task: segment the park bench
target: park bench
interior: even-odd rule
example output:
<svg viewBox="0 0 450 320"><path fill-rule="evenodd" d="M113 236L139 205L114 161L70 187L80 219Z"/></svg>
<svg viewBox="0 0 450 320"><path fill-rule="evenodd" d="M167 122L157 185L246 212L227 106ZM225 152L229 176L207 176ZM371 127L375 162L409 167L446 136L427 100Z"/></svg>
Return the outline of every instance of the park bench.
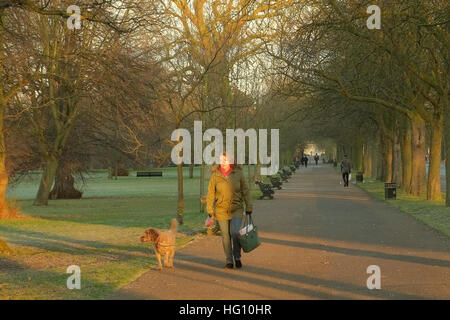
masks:
<svg viewBox="0 0 450 320"><path fill-rule="evenodd" d="M280 178L272 176L269 176L269 178L273 187L277 188L278 190L282 189L281 186L282 186L282 182Z"/></svg>
<svg viewBox="0 0 450 320"><path fill-rule="evenodd" d="M273 199L273 196L274 192L272 188L269 184L264 184L264 183L260 181L256 181L256 184L258 184L260 189L262 193L262 196L259 197L259 199L263 199L264 197L268 197L269 199Z"/></svg>
<svg viewBox="0 0 450 320"><path fill-rule="evenodd" d="M280 169L289 177L293 174L292 173L289 169L284 168Z"/></svg>
<svg viewBox="0 0 450 320"><path fill-rule="evenodd" d="M284 171L280 170L279 170L278 174L281 178L283 182L287 182L289 178L289 177Z"/></svg>
<svg viewBox="0 0 450 320"><path fill-rule="evenodd" d="M137 177L161 177L163 176L163 172L157 171L143 171L141 172L137 172Z"/></svg>

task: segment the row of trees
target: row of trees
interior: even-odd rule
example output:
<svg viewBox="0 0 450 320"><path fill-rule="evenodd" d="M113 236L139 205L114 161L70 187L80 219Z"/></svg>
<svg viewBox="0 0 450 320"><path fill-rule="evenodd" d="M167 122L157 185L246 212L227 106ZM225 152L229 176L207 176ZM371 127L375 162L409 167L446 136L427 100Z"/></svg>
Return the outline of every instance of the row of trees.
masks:
<svg viewBox="0 0 450 320"><path fill-rule="evenodd" d="M42 176L34 205L47 205L50 196L57 198L65 183L73 184L72 174L90 167L92 163L119 168L119 161L135 166L164 165L170 163L170 153L173 142L168 139L175 128L192 128L193 120L203 120L204 128L213 127L219 128L252 127L270 123L261 93L265 84L257 80L262 76L260 55L265 51L265 44L275 38L278 31L270 29L271 20L281 15L283 11L293 4L292 0L267 1L255 0L208 1L204 0L116 1L11 1L2 2L0 9L0 53L2 69L0 91L3 115L0 121L4 126L0 131L3 139L0 163L1 182L0 197L3 218L12 215L4 198L8 182L29 170L42 169ZM67 27L68 14L65 9L72 4L80 6L82 17L82 28L73 30ZM178 215L181 223L184 209L182 165L178 169ZM200 193L203 194L207 171L203 166Z"/></svg>
<svg viewBox="0 0 450 320"><path fill-rule="evenodd" d="M144 44L140 45L136 41L141 34L152 31L152 13L144 1L129 1L125 4L109 1L2 1L0 8L0 180L0 217L7 218L15 212L6 203L5 194L9 179L31 170L42 169L43 171L34 205L47 205L51 190L56 178L73 183L72 174L83 167L89 159L89 151L95 150L97 145L102 145L101 156L106 157L117 151L122 154L131 154L127 147L127 141L131 136L127 127L137 122L141 124L159 115L149 97L159 83L150 81L161 73L149 51L153 46ZM84 16L82 29L72 31L67 25L68 14L66 8L73 4L79 5ZM145 113L145 118L139 118L139 113Z"/></svg>
<svg viewBox="0 0 450 320"><path fill-rule="evenodd" d="M280 91L287 95L298 97L303 104L301 109L308 117L304 125L313 128L312 133L319 137L333 138L337 144L337 154L340 159L344 153L351 153L357 169L386 182L393 181L402 186L406 192L417 196L426 194L429 200L437 201L441 199L440 167L441 159L450 157L450 148L445 146L443 155L444 138L449 139L450 125L448 98L450 82L449 75L449 6L447 1L376 1L381 10L381 30L371 30L366 27L368 1L343 1L325 0L316 2L305 10L292 11L290 16L285 16L278 27L284 31L276 46L267 51L281 63L273 70L286 85ZM430 151L429 168L427 175L425 159L428 147ZM450 193L447 188L446 203L450 206ZM447 186L450 182L450 174L447 175ZM446 171L450 173L449 162Z"/></svg>
<svg viewBox="0 0 450 320"><path fill-rule="evenodd" d="M358 169L385 181L395 181L415 196L426 192L429 200L439 200L441 196L439 170L444 136L450 138L448 119L448 6L446 1L378 1L382 14L382 30L369 30L366 26L368 1L221 0L91 1L7 0L0 3L0 219L12 216L4 198L8 182L29 170L43 169L35 205L46 205L57 180L73 182L72 175L95 164L118 168L120 163L137 166L170 164L170 152L174 142L168 139L175 128L192 128L194 120L203 120L203 128L280 128L282 162L291 160L296 148L305 144L309 138L332 139L337 145L337 156L351 152ZM67 7L73 3L81 8L83 28L76 30L67 29ZM184 209L183 169L178 165L178 216L181 223ZM203 195L208 169L202 166L199 193ZM426 175L425 156L428 145L431 149L430 168Z"/></svg>

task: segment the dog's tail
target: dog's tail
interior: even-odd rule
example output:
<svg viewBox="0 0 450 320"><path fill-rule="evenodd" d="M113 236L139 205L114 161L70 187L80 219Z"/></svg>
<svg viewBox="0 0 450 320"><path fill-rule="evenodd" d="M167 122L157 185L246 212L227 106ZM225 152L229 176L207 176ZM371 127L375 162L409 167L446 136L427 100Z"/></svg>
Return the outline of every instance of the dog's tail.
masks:
<svg viewBox="0 0 450 320"><path fill-rule="evenodd" d="M178 224L177 220L175 218L171 220L171 231L176 233L177 232L177 228Z"/></svg>

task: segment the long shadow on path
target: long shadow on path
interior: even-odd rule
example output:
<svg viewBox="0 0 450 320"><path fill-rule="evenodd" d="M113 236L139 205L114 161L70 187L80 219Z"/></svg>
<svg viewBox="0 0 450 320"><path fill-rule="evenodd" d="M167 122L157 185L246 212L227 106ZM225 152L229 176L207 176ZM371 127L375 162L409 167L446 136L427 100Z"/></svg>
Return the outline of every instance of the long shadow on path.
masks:
<svg viewBox="0 0 450 320"><path fill-rule="evenodd" d="M246 283L287 291L301 295L305 295L315 299L349 299L345 296L336 294L329 294L322 292L285 284L274 282L278 279L297 282L299 285L303 284L343 291L353 294L364 295L374 298L393 299L425 299L421 296L411 295L384 290L376 290L368 292L367 288L353 285L346 283L301 275L287 272L282 272L255 266L245 266L245 275L241 275L237 272L230 272L208 268L203 266L208 266L217 268L221 265L221 261L202 257L183 254L178 254L179 258L184 261L195 262L195 266L186 263L178 264L177 269L181 269L218 276L228 280L234 280ZM261 275L269 277L274 280L266 280L249 277L250 275Z"/></svg>
<svg viewBox="0 0 450 320"><path fill-rule="evenodd" d="M259 238L262 242L266 242L283 246L291 246L303 248L327 251L343 254L349 255L360 256L373 257L392 260L396 260L421 264L424 264L432 266L439 266L443 267L450 268L450 260L444 260L410 255L394 254L376 251L362 250L349 248L345 248L327 245L318 244L293 241L276 239L264 237Z"/></svg>

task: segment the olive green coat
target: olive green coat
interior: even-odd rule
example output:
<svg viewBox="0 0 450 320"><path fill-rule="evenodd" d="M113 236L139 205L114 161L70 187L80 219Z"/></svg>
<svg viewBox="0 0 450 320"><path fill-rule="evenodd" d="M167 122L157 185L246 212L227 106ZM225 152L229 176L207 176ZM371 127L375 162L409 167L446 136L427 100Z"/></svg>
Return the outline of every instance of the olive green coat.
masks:
<svg viewBox="0 0 450 320"><path fill-rule="evenodd" d="M253 207L249 191L249 187L241 166L237 166L227 177L223 175L218 166L213 167L208 187L207 200L207 213L213 215L216 220L229 220L233 217L243 217L244 208L247 211L252 211Z"/></svg>

